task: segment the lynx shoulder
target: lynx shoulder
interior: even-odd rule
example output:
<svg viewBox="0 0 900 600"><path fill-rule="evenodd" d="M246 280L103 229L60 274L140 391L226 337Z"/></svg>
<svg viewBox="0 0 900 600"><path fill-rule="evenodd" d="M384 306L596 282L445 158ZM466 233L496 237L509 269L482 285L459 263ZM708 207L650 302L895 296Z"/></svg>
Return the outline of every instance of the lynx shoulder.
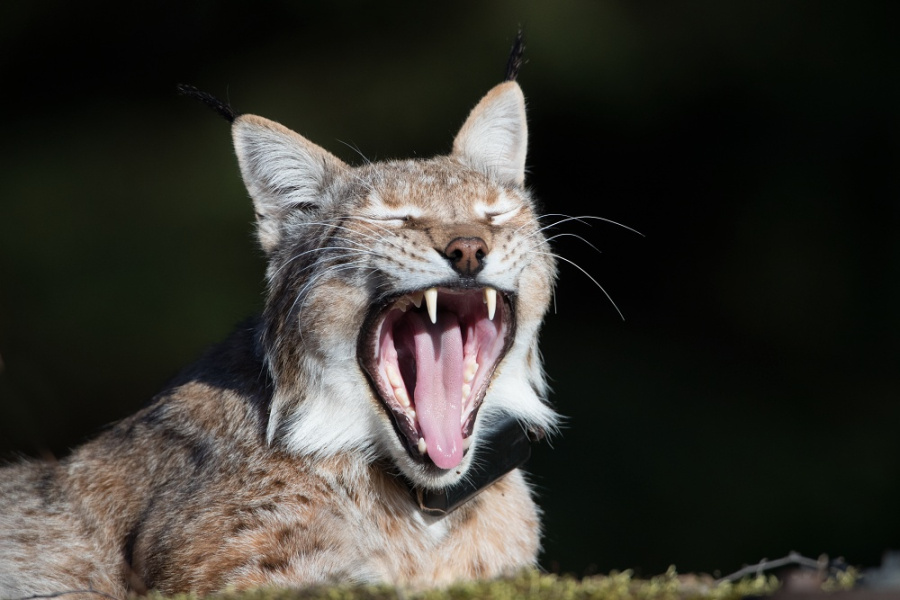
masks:
<svg viewBox="0 0 900 600"><path fill-rule="evenodd" d="M267 298L263 316L246 323L187 370L145 408L56 463L24 462L0 470L0 598L16 598L88 589L122 598L131 590L208 593L219 589L332 582L385 582L418 588L467 578L492 577L535 564L539 543L539 514L522 473L515 468L438 515L420 500L469 485L494 444L504 453L497 431L510 422L530 431L552 430L557 416L548 405L536 339L555 280L555 264L524 181L527 138L524 99L518 84L511 80L492 88L470 113L447 156L351 166L286 127L258 116L230 114L240 170L255 208L260 243L267 256Z"/></svg>

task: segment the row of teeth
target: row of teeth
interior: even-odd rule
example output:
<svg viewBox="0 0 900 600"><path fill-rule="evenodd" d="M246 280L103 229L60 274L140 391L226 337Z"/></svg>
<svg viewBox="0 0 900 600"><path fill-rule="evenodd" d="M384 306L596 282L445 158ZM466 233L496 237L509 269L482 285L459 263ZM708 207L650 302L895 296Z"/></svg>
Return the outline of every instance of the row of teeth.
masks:
<svg viewBox="0 0 900 600"><path fill-rule="evenodd" d="M410 303L419 308L424 297L428 314L432 323L436 325L437 315L437 302L438 292L437 288L432 287L422 292L416 292L409 295L397 303L396 308L405 311L408 307ZM483 290L483 301L487 306L489 320L493 320L496 312L497 294L497 290L486 286Z"/></svg>
<svg viewBox="0 0 900 600"><path fill-rule="evenodd" d="M395 397L404 409L410 414L412 418L415 418L415 410L411 408L411 402L401 375L397 368L391 364L385 366L385 374L392 388Z"/></svg>
<svg viewBox="0 0 900 600"><path fill-rule="evenodd" d="M420 453L423 456L427 454L427 444L424 438L419 438L417 446ZM463 441L463 448L467 450L471 444L471 437L466 437Z"/></svg>
<svg viewBox="0 0 900 600"><path fill-rule="evenodd" d="M415 418L415 411L411 406L411 402L403 380L401 375L397 368L391 364L385 366L385 374L394 394L395 398L413 419ZM463 382L461 389L462 402L466 402L471 395L472 390L471 385L474 379L479 366L473 357L468 357L464 363Z"/></svg>
<svg viewBox="0 0 900 600"><path fill-rule="evenodd" d="M393 364L387 364L385 370L385 374L397 400L405 410L406 414L414 421L416 417L416 410L411 406L411 402L400 372ZM469 356L464 363L463 380L461 395L463 403L467 403L472 391L471 386L479 366L474 357ZM424 438L420 438L417 445L419 451L422 456L427 455L427 444ZM464 441L464 449L468 449L471 443L471 438L467 437ZM461 426L467 416L467 412L463 411L461 418Z"/></svg>

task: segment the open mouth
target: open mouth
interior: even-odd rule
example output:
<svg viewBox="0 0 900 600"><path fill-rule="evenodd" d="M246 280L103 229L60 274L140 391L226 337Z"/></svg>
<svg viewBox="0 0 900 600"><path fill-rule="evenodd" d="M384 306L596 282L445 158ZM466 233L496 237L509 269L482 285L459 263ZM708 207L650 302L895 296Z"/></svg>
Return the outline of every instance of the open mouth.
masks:
<svg viewBox="0 0 900 600"><path fill-rule="evenodd" d="M451 469L460 464L468 447L476 416L495 370L513 339L514 315L509 296L490 287L461 289L443 287L417 291L392 298L369 314L360 337L359 360L379 398L393 420L398 436L414 460L426 463L430 460L439 469Z"/></svg>

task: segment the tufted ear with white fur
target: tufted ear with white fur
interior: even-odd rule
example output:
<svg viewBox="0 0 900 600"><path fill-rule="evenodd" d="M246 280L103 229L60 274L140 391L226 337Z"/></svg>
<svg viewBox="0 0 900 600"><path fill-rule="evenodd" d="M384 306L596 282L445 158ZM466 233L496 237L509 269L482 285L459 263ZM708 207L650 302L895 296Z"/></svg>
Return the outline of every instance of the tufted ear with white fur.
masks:
<svg viewBox="0 0 900 600"><path fill-rule="evenodd" d="M464 163L485 173L500 182L522 186L524 181L527 146L527 128L524 97L518 84L513 81L507 81L492 88L473 109L454 140L452 156Z"/></svg>
<svg viewBox="0 0 900 600"><path fill-rule="evenodd" d="M280 124L255 115L241 115L234 120L232 130L234 145L244 183L253 201L257 219L259 240L265 252L271 252L279 243L282 223L286 216L293 211L315 211L330 201L329 187L339 173L349 167L330 153Z"/></svg>

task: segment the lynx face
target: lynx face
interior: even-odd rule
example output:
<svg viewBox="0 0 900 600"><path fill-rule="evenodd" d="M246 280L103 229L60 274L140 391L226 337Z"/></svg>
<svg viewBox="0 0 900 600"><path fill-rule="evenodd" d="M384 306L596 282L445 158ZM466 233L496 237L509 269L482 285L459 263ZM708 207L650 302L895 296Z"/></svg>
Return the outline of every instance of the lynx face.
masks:
<svg viewBox="0 0 900 600"><path fill-rule="evenodd" d="M551 295L556 267L523 182L527 132L522 93L514 81L495 86L473 111L456 138L450 156L419 160L372 163L353 168L281 125L249 114L235 119L233 133L242 174L255 206L261 243L269 258L265 353L276 387L269 413L268 438L296 453L323 456L344 452L361 452L371 459L389 456L406 476L422 487L442 487L465 477L474 450L500 415L512 415L528 426L552 429L556 416L544 401L545 386L537 346L537 333Z"/></svg>

